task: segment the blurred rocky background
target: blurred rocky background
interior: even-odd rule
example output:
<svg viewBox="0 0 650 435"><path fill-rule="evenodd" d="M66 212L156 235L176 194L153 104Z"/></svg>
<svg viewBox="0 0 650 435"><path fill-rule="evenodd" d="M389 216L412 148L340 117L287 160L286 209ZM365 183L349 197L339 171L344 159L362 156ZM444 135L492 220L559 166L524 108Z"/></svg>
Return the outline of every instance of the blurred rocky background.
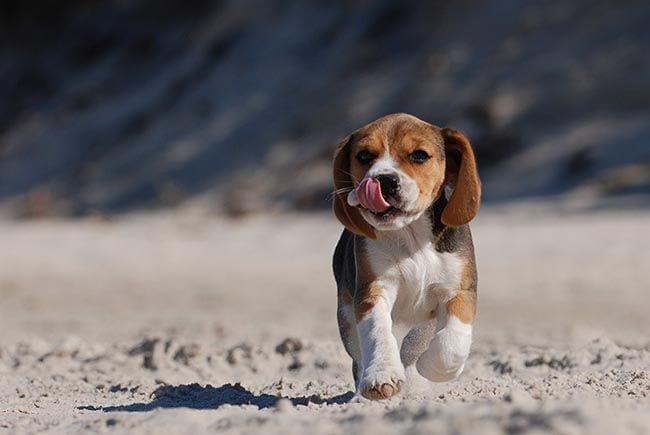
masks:
<svg viewBox="0 0 650 435"><path fill-rule="evenodd" d="M236 216L270 210L316 210L329 208L331 157L338 138L367 122L389 112L409 112L431 122L464 130L473 140L481 167L486 204L525 200L575 201L589 208L620 204L647 207L650 192L650 8L647 1L415 1L326 0L316 1L189 0L181 1L126 0L102 1L6 0L0 3L0 210L4 216L19 217L106 215L198 203L218 213Z"/></svg>

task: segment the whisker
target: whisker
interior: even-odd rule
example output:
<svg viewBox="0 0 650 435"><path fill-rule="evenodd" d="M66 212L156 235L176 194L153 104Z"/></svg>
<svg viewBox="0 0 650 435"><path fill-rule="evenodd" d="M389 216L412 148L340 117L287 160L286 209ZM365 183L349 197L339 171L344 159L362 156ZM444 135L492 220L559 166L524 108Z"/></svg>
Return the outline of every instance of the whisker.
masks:
<svg viewBox="0 0 650 435"><path fill-rule="evenodd" d="M332 199L337 195L341 195L349 192L355 189L352 187L347 187L343 188L337 189L333 191L328 195L327 200Z"/></svg>
<svg viewBox="0 0 650 435"><path fill-rule="evenodd" d="M352 179L354 181L358 183L359 183L359 180L351 173L347 171L340 171L347 175L349 175Z"/></svg>
<svg viewBox="0 0 650 435"><path fill-rule="evenodd" d="M339 172L346 175L350 176L352 180L358 184L359 182L358 178L356 177L351 173L347 171L341 170L337 171Z"/></svg>

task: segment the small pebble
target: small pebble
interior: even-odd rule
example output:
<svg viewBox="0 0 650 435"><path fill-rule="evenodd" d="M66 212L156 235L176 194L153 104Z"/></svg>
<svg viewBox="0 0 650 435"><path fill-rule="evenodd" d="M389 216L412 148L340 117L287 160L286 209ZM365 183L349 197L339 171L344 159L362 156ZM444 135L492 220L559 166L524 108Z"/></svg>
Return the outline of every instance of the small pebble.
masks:
<svg viewBox="0 0 650 435"><path fill-rule="evenodd" d="M285 398L281 398L276 402L275 407L278 412L286 412L291 410L294 408L293 404L290 399Z"/></svg>
<svg viewBox="0 0 650 435"><path fill-rule="evenodd" d="M293 353L301 351L303 348L303 344L301 340L296 338L287 338L275 347L276 352L280 354L284 355L288 353Z"/></svg>

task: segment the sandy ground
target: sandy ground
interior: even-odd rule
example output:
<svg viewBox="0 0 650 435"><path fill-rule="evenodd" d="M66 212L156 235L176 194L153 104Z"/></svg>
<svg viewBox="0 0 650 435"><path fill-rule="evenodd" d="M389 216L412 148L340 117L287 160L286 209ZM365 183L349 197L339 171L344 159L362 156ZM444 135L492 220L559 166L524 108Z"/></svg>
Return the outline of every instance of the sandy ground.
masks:
<svg viewBox="0 0 650 435"><path fill-rule="evenodd" d="M341 227L329 215L256 217L234 223L189 212L134 216L116 220L0 222L0 432L13 433L273 433L472 433L633 433L650 433L650 230L650 212L612 211L588 214L554 213L547 209L493 208L484 210L473 226L479 266L479 312L472 355L460 380L433 386L426 396L413 393L382 403L352 400L350 362L338 340L335 322L335 292L330 270L330 257Z"/></svg>

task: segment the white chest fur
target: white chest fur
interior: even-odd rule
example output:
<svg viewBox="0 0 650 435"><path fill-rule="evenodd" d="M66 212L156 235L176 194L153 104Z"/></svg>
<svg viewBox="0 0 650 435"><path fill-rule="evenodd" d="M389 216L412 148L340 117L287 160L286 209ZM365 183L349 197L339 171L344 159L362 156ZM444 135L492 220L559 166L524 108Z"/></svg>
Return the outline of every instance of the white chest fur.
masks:
<svg viewBox="0 0 650 435"><path fill-rule="evenodd" d="M413 325L430 319L439 304L444 304L454 296L460 283L460 278L463 266L463 259L455 253L442 253L435 250L431 223L427 216L422 216L410 225L398 231L380 232L376 240L368 240L366 245L371 269L393 305L392 315L394 322Z"/></svg>

